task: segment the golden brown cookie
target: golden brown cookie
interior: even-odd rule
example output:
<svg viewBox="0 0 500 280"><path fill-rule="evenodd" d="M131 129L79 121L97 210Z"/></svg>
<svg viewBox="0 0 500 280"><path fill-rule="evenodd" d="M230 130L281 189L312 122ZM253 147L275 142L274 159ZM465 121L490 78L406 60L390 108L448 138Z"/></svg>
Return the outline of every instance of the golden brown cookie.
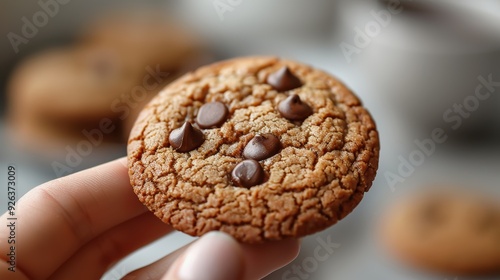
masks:
<svg viewBox="0 0 500 280"><path fill-rule="evenodd" d="M331 75L298 62L271 57L244 57L212 64L185 75L165 88L142 111L131 133L128 146L129 173L133 189L143 203L163 221L188 234L198 236L213 230L225 231L244 243L254 243L308 235L331 226L351 212L369 189L376 174L379 155L379 139L374 121L356 96Z"/></svg>
<svg viewBox="0 0 500 280"><path fill-rule="evenodd" d="M381 230L381 236L387 248L397 257L419 267L442 272L453 275L462 274L479 274L500 273L500 206L497 199L489 199L472 192L466 192L450 189L451 190L433 191L413 195L400 201L390 208L383 222Z"/></svg>

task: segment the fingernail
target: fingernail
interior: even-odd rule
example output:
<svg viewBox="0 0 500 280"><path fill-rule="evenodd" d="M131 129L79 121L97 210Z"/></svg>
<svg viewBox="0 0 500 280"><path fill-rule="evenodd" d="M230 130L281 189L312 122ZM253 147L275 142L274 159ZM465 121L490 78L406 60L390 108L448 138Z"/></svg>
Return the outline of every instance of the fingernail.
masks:
<svg viewBox="0 0 500 280"><path fill-rule="evenodd" d="M239 244L230 236L221 232L210 232L202 237L187 249L182 263L177 273L179 279L186 280L228 280L241 279L243 274L243 259L242 250Z"/></svg>

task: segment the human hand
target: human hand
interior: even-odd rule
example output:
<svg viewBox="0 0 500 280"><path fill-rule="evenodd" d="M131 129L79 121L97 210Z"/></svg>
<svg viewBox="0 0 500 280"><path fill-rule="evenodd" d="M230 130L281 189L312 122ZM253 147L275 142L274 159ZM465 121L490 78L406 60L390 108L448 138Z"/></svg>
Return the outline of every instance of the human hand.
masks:
<svg viewBox="0 0 500 280"><path fill-rule="evenodd" d="M43 184L35 188L22 197L16 204L16 272L8 271L9 264L6 259L11 245L5 240L10 231L7 225L7 212L0 217L0 258L5 260L0 261L0 279L98 279L115 263L133 251L173 231L173 228L163 223L143 206L132 191L127 174L126 159L122 158L87 170ZM219 232L212 232L168 255L155 263L130 273L123 279L215 279L219 280L232 279L258 279L283 266L294 259L298 253L300 243L296 240L287 240L257 245L240 244L229 235Z"/></svg>

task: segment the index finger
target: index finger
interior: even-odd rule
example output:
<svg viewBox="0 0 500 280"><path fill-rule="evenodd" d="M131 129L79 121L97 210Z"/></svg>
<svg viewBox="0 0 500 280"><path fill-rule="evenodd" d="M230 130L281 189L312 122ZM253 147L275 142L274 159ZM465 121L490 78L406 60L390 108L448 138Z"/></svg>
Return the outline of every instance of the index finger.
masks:
<svg viewBox="0 0 500 280"><path fill-rule="evenodd" d="M125 157L117 160L58 179L41 185L33 189L20 199L16 206L16 240L17 270L21 271L29 278L47 278L66 260L83 245L93 238L116 225L133 218L147 211L134 194L130 186ZM7 242L0 242L0 254L4 259L9 250ZM9 227L0 227L0 236L9 236ZM7 215L3 214L0 219L2 224L7 223Z"/></svg>

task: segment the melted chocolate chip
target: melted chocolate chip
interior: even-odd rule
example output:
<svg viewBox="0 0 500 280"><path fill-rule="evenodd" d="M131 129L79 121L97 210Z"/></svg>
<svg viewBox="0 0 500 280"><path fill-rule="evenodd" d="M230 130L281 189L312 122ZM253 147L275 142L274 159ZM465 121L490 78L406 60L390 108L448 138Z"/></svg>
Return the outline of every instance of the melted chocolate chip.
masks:
<svg viewBox="0 0 500 280"><path fill-rule="evenodd" d="M265 173L258 161L252 160L244 160L235 166L231 174L233 182L237 185L243 187L249 188L253 186L257 185L263 182Z"/></svg>
<svg viewBox="0 0 500 280"><path fill-rule="evenodd" d="M204 136L202 132L198 129L192 126L190 122L186 122L179 128L175 129L170 133L169 138L169 142L172 147L179 152L188 152L193 150L199 147L204 141Z"/></svg>
<svg viewBox="0 0 500 280"><path fill-rule="evenodd" d="M225 104L220 102L216 101L214 102L207 103L200 107L196 120L196 123L202 128L208 128L219 127L225 122L227 118L229 113L228 109Z"/></svg>
<svg viewBox="0 0 500 280"><path fill-rule="evenodd" d="M278 110L282 116L290 120L295 121L301 121L305 119L311 115L313 111L309 105L303 102L298 95L293 94L284 100L280 102L278 106Z"/></svg>
<svg viewBox="0 0 500 280"><path fill-rule="evenodd" d="M245 147L243 152L243 156L248 159L261 160L268 158L276 154L280 150L281 146L280 140L274 135L270 133L260 135L256 135Z"/></svg>
<svg viewBox="0 0 500 280"><path fill-rule="evenodd" d="M267 79L267 83L271 85L275 89L279 91L286 91L294 89L302 86L302 82L291 72L287 66L284 66L277 71L269 75Z"/></svg>

